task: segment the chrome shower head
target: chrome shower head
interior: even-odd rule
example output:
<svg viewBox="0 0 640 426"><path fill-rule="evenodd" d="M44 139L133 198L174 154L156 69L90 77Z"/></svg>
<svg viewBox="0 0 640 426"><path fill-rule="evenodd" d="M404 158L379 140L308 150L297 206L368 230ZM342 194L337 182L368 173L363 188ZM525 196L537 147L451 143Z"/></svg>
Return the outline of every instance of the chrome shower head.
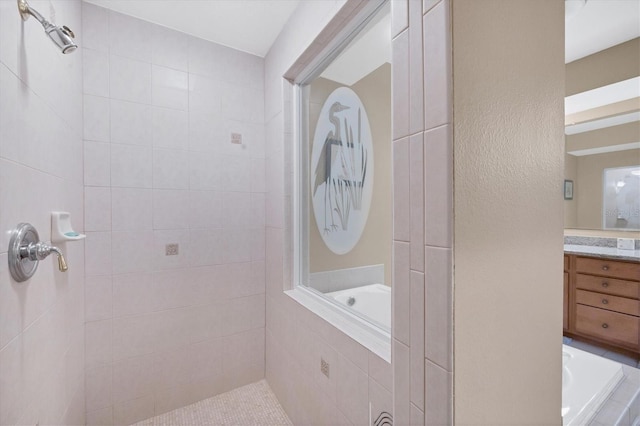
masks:
<svg viewBox="0 0 640 426"><path fill-rule="evenodd" d="M37 11L29 6L27 0L17 0L19 12L23 21L26 21L31 15L43 26L48 37L56 44L63 54L67 54L76 50L78 46L74 42L75 34L66 26L59 27L52 24L48 21Z"/></svg>

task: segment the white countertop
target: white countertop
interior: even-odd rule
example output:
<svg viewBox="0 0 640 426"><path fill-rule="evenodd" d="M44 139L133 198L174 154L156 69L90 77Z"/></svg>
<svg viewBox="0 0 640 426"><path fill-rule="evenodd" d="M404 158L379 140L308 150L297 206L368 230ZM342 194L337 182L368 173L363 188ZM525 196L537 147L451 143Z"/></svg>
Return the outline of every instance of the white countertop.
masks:
<svg viewBox="0 0 640 426"><path fill-rule="evenodd" d="M633 260L640 261L640 250L622 250L610 247L589 246L583 245L571 245L565 244L564 249L565 253L574 254L583 254L598 257L605 257L624 260Z"/></svg>

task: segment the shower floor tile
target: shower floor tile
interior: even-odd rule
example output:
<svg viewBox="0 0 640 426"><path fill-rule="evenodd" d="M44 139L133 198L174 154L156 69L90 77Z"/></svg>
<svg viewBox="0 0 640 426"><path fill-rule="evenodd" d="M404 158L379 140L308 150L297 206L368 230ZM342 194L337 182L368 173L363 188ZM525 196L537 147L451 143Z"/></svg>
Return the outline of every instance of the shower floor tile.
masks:
<svg viewBox="0 0 640 426"><path fill-rule="evenodd" d="M255 383L241 387L205 400L166 413L137 423L132 426L168 426L233 425L242 426L246 425L263 426L293 426L265 379Z"/></svg>

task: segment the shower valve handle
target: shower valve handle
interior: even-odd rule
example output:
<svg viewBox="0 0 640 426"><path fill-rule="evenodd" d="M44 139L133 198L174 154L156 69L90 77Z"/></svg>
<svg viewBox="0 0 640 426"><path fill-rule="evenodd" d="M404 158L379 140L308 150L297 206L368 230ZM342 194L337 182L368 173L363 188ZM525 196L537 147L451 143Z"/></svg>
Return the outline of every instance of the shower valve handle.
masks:
<svg viewBox="0 0 640 426"><path fill-rule="evenodd" d="M39 261L44 259L49 256L52 252L57 254L58 260L58 267L61 272L67 271L68 267L63 254L60 249L43 242L39 242L35 243L30 243L27 245L20 246L20 258L27 258L33 261Z"/></svg>

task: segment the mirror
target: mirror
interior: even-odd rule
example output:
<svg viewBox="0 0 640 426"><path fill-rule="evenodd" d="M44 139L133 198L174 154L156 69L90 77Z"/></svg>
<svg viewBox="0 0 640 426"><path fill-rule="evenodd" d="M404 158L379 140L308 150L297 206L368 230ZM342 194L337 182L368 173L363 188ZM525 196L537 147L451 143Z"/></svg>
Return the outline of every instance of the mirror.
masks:
<svg viewBox="0 0 640 426"><path fill-rule="evenodd" d="M616 231L640 231L640 76L569 95L565 100L565 228ZM616 50L621 51L623 44L595 54L591 57L567 65L567 87L572 85L570 78L586 79L588 60L598 60L598 55L606 55L610 62L616 58ZM636 47L638 39L624 43ZM597 72L604 73L609 72L601 68ZM615 63L609 63L610 67L616 67Z"/></svg>
<svg viewBox="0 0 640 426"><path fill-rule="evenodd" d="M390 300L392 239L391 68L390 6L387 2L377 10L339 53L322 65L313 78L300 86L301 136L301 171L303 183L301 212L302 254L300 283L315 293L388 331L390 327L390 301L378 304L364 303L365 299L380 297Z"/></svg>

